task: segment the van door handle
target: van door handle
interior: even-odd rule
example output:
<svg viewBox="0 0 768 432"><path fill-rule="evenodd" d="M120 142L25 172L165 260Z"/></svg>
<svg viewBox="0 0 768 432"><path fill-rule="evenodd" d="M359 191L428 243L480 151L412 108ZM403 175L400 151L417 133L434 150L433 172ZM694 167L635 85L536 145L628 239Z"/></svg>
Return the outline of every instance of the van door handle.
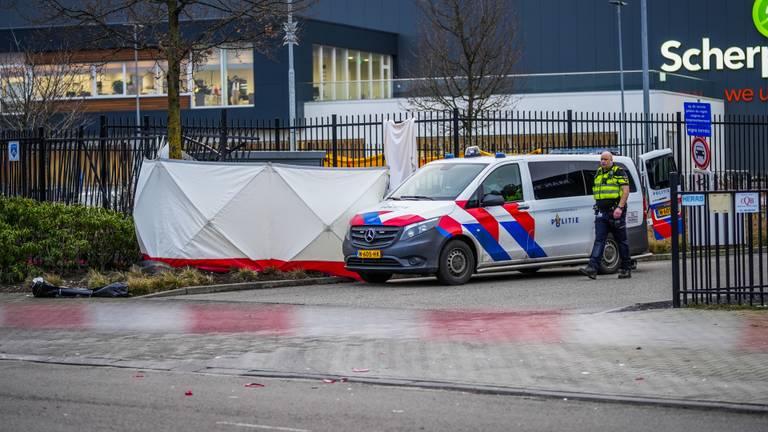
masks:
<svg viewBox="0 0 768 432"><path fill-rule="evenodd" d="M518 210L526 210L530 209L530 206L526 204L521 204L519 205L518 206Z"/></svg>

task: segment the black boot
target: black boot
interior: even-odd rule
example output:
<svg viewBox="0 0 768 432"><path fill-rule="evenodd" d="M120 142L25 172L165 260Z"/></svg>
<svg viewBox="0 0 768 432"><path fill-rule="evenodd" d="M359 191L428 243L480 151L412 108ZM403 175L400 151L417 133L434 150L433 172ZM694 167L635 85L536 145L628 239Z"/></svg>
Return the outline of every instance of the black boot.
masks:
<svg viewBox="0 0 768 432"><path fill-rule="evenodd" d="M618 278L621 279L626 279L631 278L631 271L626 269L621 269L619 272Z"/></svg>
<svg viewBox="0 0 768 432"><path fill-rule="evenodd" d="M597 274L597 270L591 266L587 265L588 266L579 269L579 272L584 275L590 278L591 279L596 279Z"/></svg>

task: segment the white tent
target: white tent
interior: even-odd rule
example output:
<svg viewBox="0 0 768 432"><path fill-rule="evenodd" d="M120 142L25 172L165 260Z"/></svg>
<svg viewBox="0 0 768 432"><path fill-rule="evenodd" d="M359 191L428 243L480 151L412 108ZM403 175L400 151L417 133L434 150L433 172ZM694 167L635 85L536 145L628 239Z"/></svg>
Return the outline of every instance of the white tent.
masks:
<svg viewBox="0 0 768 432"><path fill-rule="evenodd" d="M349 276L353 274L344 270L341 243L348 228L348 221L362 209L376 204L383 198L387 184L387 172L385 168L357 169L307 167L271 164L196 162L172 160L145 160L138 180L134 209L136 231L142 253L148 258L167 262L174 265L190 265L212 269L246 267L258 270L271 266L286 270L299 268Z"/></svg>

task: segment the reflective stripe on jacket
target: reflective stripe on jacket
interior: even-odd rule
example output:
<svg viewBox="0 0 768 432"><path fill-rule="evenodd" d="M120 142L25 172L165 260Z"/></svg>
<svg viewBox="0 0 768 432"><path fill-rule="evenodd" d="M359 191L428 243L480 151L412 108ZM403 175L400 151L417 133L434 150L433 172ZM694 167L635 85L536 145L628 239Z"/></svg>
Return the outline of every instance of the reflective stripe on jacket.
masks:
<svg viewBox="0 0 768 432"><path fill-rule="evenodd" d="M621 186L629 184L628 180L622 169L614 164L609 170L604 170L601 166L596 173L594 181L593 194L595 200L618 200L621 196Z"/></svg>

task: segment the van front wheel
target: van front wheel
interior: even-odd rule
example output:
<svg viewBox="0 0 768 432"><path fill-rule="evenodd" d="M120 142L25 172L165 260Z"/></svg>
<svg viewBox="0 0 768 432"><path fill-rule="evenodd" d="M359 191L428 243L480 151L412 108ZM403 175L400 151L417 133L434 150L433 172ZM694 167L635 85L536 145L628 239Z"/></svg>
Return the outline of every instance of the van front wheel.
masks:
<svg viewBox="0 0 768 432"><path fill-rule="evenodd" d="M620 258L618 242L614 238L612 234L609 234L606 239L605 246L600 264L599 273L602 274L612 274L617 272L621 262Z"/></svg>
<svg viewBox="0 0 768 432"><path fill-rule="evenodd" d="M475 268L475 257L471 249L465 242L456 239L448 242L443 249L440 254L438 271L436 276L441 283L448 285L460 285L466 283L470 278Z"/></svg>

